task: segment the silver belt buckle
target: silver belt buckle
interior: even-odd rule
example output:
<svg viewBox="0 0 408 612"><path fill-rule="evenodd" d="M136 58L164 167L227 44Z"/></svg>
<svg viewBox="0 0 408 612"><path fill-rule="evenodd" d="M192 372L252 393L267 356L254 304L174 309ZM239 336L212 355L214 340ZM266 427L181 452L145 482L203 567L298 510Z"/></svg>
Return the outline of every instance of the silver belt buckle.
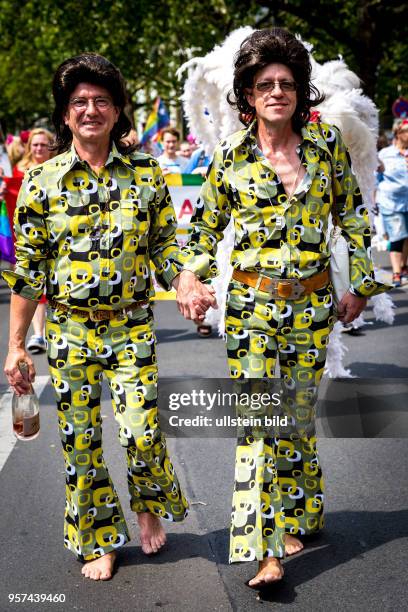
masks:
<svg viewBox="0 0 408 612"><path fill-rule="evenodd" d="M292 294L290 299L299 299L302 294L304 293L305 289L304 285L297 279L293 279L292 284Z"/></svg>
<svg viewBox="0 0 408 612"><path fill-rule="evenodd" d="M270 279L272 287L270 293L272 298L277 299L279 299L278 288L279 279Z"/></svg>
<svg viewBox="0 0 408 612"><path fill-rule="evenodd" d="M267 280L270 286L268 288L264 289L264 291L270 293L274 298L273 294L277 286L277 279L273 279L265 276L261 274L260 273L255 286L255 290L260 290L260 286L262 282L262 281Z"/></svg>

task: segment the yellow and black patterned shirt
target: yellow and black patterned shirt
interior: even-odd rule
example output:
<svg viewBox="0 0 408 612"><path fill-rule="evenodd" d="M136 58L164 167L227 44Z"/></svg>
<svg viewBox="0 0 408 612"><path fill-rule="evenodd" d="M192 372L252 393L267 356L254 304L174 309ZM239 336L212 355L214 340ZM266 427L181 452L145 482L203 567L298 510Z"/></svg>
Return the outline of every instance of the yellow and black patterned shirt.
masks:
<svg viewBox="0 0 408 612"><path fill-rule="evenodd" d="M138 152L123 156L113 144L105 166L97 175L86 162L80 160L74 147L27 172L20 191L15 214L16 256L15 271L3 271L3 277L13 291L28 299L39 300L45 289L47 296L70 307L92 310L124 308L134 302L146 300L154 294L149 263L154 262L156 278L167 290L179 270L173 260L179 249L175 238L176 220L170 196L157 161L148 155Z"/></svg>
<svg viewBox="0 0 408 612"><path fill-rule="evenodd" d="M305 279L328 268L330 258L328 239L329 217L334 203L342 233L347 241L350 257L351 291L360 296L367 296L386 291L389 287L375 281L371 256L371 236L367 209L363 203L361 193L351 167L350 157L337 128L324 124L309 123L302 130L300 153L306 174L290 200L277 174L258 147L254 133L256 124L233 134L217 146L191 222L192 228L188 244L184 247L182 258L184 268L192 271L204 280L217 275L216 252L217 244L232 215L235 232L235 242L231 257L232 266L243 270L258 271L272 278L296 278Z"/></svg>

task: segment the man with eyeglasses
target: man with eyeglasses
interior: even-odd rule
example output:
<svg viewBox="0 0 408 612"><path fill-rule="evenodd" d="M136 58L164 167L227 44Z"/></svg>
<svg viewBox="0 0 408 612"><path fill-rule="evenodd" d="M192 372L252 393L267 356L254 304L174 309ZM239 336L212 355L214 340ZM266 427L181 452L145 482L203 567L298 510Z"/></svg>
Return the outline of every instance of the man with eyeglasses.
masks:
<svg viewBox="0 0 408 612"><path fill-rule="evenodd" d="M258 30L244 40L235 58L233 90L226 99L238 111L245 128L224 139L216 148L191 223L192 231L184 252L184 270L180 276L177 299L181 313L192 319L207 306L192 295L200 283L217 275L216 254L217 244L232 216L235 238L231 259L233 274L228 288L225 325L230 376L239 381L274 378L279 364L282 383L282 409L294 429L276 435L266 428L261 432L252 430L238 434L230 541L230 562L259 561L258 571L248 584L258 589L282 578L283 570L280 560L303 549L302 537L319 531L323 525L324 487L313 424L318 387L324 370L328 340L335 318L329 271L328 224L331 211L336 215L350 252L350 288L337 307L337 317L346 323L354 320L366 306L367 297L388 289L375 281L370 255L370 232L368 216L341 136L336 127L309 122L311 107L318 105L322 98L312 84L309 54L303 44L285 29Z"/></svg>
<svg viewBox="0 0 408 612"><path fill-rule="evenodd" d="M166 541L160 518L179 523L186 516L188 505L180 487L158 424L157 403L157 368L152 310L149 301L154 292L150 275L150 261L154 262L157 279L166 289L170 288L179 271L172 259L179 248L175 238L176 221L170 197L157 161L124 142L132 127L124 112L126 100L124 79L118 69L102 56L89 53L65 60L57 70L53 82L55 105L53 118L59 155L27 172L19 195L15 218L16 250L16 268L2 274L12 290L10 316L10 347L5 366L5 374L18 395L28 393L35 374L33 362L24 349L24 341L31 319L45 286L49 303L46 326L50 374L57 398L59 426L66 471L66 493L64 544L83 562L82 575L94 580L108 580L112 576L116 553L130 538L119 499L107 469L102 451L101 380L105 374L110 387L120 443L126 449L128 485L131 509L136 513L143 552L156 553ZM29 380L24 379L17 365L23 361L29 365Z"/></svg>

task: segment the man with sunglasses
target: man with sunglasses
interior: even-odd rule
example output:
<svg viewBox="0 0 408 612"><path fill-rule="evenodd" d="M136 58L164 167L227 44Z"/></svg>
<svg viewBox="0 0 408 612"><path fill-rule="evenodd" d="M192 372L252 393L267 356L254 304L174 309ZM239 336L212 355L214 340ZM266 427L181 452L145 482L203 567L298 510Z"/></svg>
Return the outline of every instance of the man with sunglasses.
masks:
<svg viewBox="0 0 408 612"><path fill-rule="evenodd" d="M178 303L183 315L193 318L205 310L207 304L191 295L199 283L217 275L216 246L232 216L235 238L231 259L233 274L228 288L225 325L230 376L238 380L274 378L279 364L282 383L282 408L294 427L288 435L276 435L265 429L262 436L253 430L238 434L230 543L230 562L259 561L259 569L249 586L259 588L282 578L283 568L280 561L284 556L298 553L303 547L302 536L318 532L323 526L324 487L313 424L318 387L324 370L328 339L335 320L332 291L329 276L328 222L332 209L348 243L350 255L350 288L337 307L337 317L346 323L354 320L365 308L367 297L388 289L375 281L372 262L369 255L370 231L367 211L351 167L350 158L338 130L333 126L309 122L311 108L323 100L312 84L309 54L303 44L287 31L276 28L254 32L242 44L235 58L233 90L226 99L238 112L246 128L222 140L216 148L191 222L192 232L184 251L184 268L178 286Z"/></svg>

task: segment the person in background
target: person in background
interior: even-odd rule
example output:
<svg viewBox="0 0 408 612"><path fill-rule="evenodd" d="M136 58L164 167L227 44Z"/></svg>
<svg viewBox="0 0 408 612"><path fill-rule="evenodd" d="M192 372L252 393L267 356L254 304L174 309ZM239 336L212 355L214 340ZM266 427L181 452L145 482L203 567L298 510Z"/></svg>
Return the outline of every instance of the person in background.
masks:
<svg viewBox="0 0 408 612"><path fill-rule="evenodd" d="M6 142L6 149L11 168L13 173L16 165L22 158L24 154L25 150L24 144L19 136L8 135Z"/></svg>
<svg viewBox="0 0 408 612"><path fill-rule="evenodd" d="M383 220L384 229L390 243L390 257L392 268L392 282L395 287L401 287L403 280L408 278L407 259L408 255L408 119L399 119L393 125L394 140L392 144L381 149L378 154L381 167L378 176L378 183L376 195L376 201Z"/></svg>
<svg viewBox="0 0 408 612"><path fill-rule="evenodd" d="M192 148L189 142L187 141L183 141L180 145L180 147L178 151L177 150L177 155L186 159L187 160L189 160L191 156L192 152Z"/></svg>
<svg viewBox="0 0 408 612"><path fill-rule="evenodd" d="M6 143L0 142L0 168L1 176L7 175L10 176L11 174L11 165L7 154L6 147Z"/></svg>
<svg viewBox="0 0 408 612"><path fill-rule="evenodd" d="M382 130L379 134L377 141L377 150L379 151L388 146L390 145L389 140L386 133L383 131Z"/></svg>
<svg viewBox="0 0 408 612"><path fill-rule="evenodd" d="M163 175L171 173L176 173L178 174L183 173L186 165L186 158L177 156L177 152L180 136L179 132L174 128L170 127L164 129L162 132L162 143L164 151L157 159L161 169L162 169Z"/></svg>
<svg viewBox="0 0 408 612"><path fill-rule="evenodd" d="M26 171L39 164L43 163L49 159L54 155L51 149L53 142L53 136L50 131L44 128L35 128L29 132L29 134L23 156L19 162L18 161L15 167L15 176L21 176L22 179Z"/></svg>
<svg viewBox="0 0 408 612"><path fill-rule="evenodd" d="M377 152L381 151L384 148L389 146L389 141L387 136L384 132L380 132L379 136L377 140ZM377 177L377 183L382 180L382 175L384 171L384 165L378 156ZM377 215L379 211L376 203L373 211ZM376 191L373 199L376 201Z"/></svg>
<svg viewBox="0 0 408 612"><path fill-rule="evenodd" d="M50 148L53 142L53 134L44 128L35 128L29 132L28 139L23 157L16 165L14 169L14 177L20 177L22 181L26 171L31 169L38 165L43 163L55 155ZM46 351L45 331L45 324L46 308L47 300L43 294L32 319L33 332L27 343L27 349L33 354L42 353Z"/></svg>
<svg viewBox="0 0 408 612"><path fill-rule="evenodd" d="M192 153L197 149L199 145L198 144L197 139L195 135L191 133L188 133L186 137L187 142L190 144L191 153Z"/></svg>
<svg viewBox="0 0 408 612"><path fill-rule="evenodd" d="M204 147L200 146L194 150L184 169L184 174L200 174L205 177L207 170L208 166L211 160L211 157L205 154Z"/></svg>

